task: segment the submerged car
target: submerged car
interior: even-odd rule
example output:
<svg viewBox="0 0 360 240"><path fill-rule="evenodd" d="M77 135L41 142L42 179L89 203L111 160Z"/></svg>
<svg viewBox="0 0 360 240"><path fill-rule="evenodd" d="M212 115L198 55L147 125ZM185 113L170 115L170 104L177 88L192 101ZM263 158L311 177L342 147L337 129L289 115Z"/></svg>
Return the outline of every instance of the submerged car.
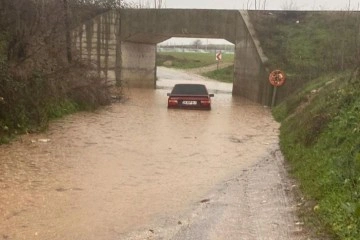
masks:
<svg viewBox="0 0 360 240"><path fill-rule="evenodd" d="M173 88L171 92L167 94L168 98L168 108L177 108L198 109L202 109L211 110L211 97L214 97L214 94L209 94L207 89L205 85L201 84L176 84Z"/></svg>

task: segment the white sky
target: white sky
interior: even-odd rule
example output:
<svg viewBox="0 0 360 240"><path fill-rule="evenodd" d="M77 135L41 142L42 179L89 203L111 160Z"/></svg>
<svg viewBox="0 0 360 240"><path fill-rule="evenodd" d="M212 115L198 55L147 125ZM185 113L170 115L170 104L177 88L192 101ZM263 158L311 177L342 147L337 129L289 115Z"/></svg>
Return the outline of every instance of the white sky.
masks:
<svg viewBox="0 0 360 240"><path fill-rule="evenodd" d="M186 8L209 9L255 9L255 1L257 6L256 9L275 10L289 10L290 7L292 11L293 10L355 10L359 10L360 0L162 0L166 3L166 8Z"/></svg>
<svg viewBox="0 0 360 240"><path fill-rule="evenodd" d="M360 11L360 0L163 0L166 8L198 9L237 9L242 10L246 9L275 10L323 10L349 10ZM173 38L163 42L166 44L186 44L193 43L195 39ZM210 43L223 43L228 41L223 40L205 39L201 39L203 44ZM147 0L151 3L157 0ZM255 2L257 6L255 8Z"/></svg>

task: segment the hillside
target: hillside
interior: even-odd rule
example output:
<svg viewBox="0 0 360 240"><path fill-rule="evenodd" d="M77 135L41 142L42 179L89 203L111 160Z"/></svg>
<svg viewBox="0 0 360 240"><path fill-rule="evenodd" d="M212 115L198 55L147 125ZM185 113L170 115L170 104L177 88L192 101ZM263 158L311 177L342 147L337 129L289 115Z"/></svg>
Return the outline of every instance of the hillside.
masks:
<svg viewBox="0 0 360 240"><path fill-rule="evenodd" d="M313 230L315 236L327 239L359 239L360 233L360 134L360 102L359 43L359 14L354 12L325 12L321 13L313 12L253 12L252 14L264 52L269 56L271 68L281 68L288 73L288 83L298 88L297 79L307 79L307 84L285 101L273 109L274 117L281 122L281 129L280 139L281 149L290 167L290 172L298 181L303 195L301 213L303 219L308 228Z"/></svg>
<svg viewBox="0 0 360 240"><path fill-rule="evenodd" d="M287 84L278 90L278 96L279 101L283 99L295 90L303 86L303 84L327 73L336 73L352 69L358 64L359 58L359 32L360 12L330 12L324 11L320 12L282 11L250 11L251 20L256 30L257 36L260 40L264 53L269 59L268 65L269 71L276 69L282 69L287 74Z"/></svg>

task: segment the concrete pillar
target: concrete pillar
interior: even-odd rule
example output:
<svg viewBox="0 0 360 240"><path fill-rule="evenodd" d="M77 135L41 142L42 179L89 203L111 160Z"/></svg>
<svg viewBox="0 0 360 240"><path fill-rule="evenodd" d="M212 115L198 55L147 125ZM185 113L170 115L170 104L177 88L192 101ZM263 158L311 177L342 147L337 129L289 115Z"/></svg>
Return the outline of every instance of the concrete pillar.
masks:
<svg viewBox="0 0 360 240"><path fill-rule="evenodd" d="M156 84L156 61L155 63L156 55L156 44L149 44L126 42L121 42L121 57L120 72L121 76L120 77L122 86L138 88L155 88Z"/></svg>
<svg viewBox="0 0 360 240"><path fill-rule="evenodd" d="M240 41L236 43L235 48L234 72L233 95L241 96L256 102L260 102L262 96L261 81L265 81L265 79L261 79L261 75L262 69L260 60L255 53L255 50L250 37Z"/></svg>
<svg viewBox="0 0 360 240"><path fill-rule="evenodd" d="M242 17L237 19L237 35L235 45L234 74L233 95L241 96L255 102L266 105L269 105L271 100L271 87L267 80L267 70L265 65L267 60L265 56L264 56L260 47L257 43L257 40L246 12L241 12Z"/></svg>

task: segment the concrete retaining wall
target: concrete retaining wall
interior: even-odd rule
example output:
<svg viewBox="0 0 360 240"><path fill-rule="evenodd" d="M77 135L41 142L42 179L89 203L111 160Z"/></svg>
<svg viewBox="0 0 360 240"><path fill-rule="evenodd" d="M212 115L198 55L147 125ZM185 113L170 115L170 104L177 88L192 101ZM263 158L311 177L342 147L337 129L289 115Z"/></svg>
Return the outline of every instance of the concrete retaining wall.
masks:
<svg viewBox="0 0 360 240"><path fill-rule="evenodd" d="M155 88L156 70L156 44L143 44L127 42L121 42L121 79L122 85L129 87L144 88Z"/></svg>
<svg viewBox="0 0 360 240"><path fill-rule="evenodd" d="M114 84L116 79L117 53L119 29L119 24L120 16L118 12L112 11L98 16L82 25L73 31L73 39L74 45L81 57L91 63L91 64L101 77L105 78L109 84Z"/></svg>
<svg viewBox="0 0 360 240"><path fill-rule="evenodd" d="M234 71L233 95L237 95L265 105L270 105L271 101L272 87L267 80L267 76L269 71L266 67L267 58L263 53L253 28L246 11L239 11L242 17L237 19L237 34L235 48Z"/></svg>

